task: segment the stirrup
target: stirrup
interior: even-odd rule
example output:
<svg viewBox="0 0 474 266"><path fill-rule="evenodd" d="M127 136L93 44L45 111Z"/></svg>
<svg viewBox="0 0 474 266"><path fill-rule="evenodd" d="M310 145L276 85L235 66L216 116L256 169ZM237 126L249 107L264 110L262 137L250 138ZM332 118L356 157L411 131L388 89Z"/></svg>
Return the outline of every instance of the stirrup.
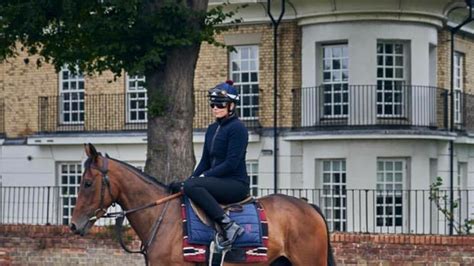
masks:
<svg viewBox="0 0 474 266"><path fill-rule="evenodd" d="M232 236L232 238L228 239L223 234L227 234L227 230L224 230L224 231L222 235L221 233L216 233L215 237L215 241L217 246L222 248L223 249L230 249L232 245L238 237L242 235L245 231L243 227L234 222L233 226L237 226L238 227L235 232Z"/></svg>
<svg viewBox="0 0 474 266"><path fill-rule="evenodd" d="M216 240L211 242L210 247L209 261L208 265L211 266L222 266L224 262L226 254L230 249L231 248L223 249L217 244ZM217 239L217 233L216 235L216 239Z"/></svg>

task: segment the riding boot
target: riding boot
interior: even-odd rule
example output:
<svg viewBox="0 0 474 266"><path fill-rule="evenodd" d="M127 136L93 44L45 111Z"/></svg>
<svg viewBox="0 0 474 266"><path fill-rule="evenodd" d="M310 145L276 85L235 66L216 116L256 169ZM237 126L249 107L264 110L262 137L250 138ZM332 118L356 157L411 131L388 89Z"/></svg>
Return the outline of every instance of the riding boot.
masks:
<svg viewBox="0 0 474 266"><path fill-rule="evenodd" d="M237 237L241 236L244 232L244 228L231 219L227 214L224 214L221 218L217 220L218 225L219 225L223 232L224 236L224 241L220 242L219 244L226 247L231 246L236 239Z"/></svg>

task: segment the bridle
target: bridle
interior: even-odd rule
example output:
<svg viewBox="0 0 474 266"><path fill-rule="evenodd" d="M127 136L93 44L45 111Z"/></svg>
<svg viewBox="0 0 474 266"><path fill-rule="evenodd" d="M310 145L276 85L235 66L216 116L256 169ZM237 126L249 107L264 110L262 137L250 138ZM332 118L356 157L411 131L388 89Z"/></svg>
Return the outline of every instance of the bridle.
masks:
<svg viewBox="0 0 474 266"><path fill-rule="evenodd" d="M100 201L98 209L96 209L93 216L89 218L89 222L94 222L101 218L115 218L115 230L120 244L125 251L129 253L139 253L144 256L146 265L148 265L148 261L147 250L155 238L169 205L170 200L180 197L183 192L176 193L155 201L148 204L127 210L123 210L119 212L114 212L108 213L104 206L104 200L106 187L112 202L112 206L115 206L116 201L113 197L111 190L110 182L108 174L108 162L109 158L107 155L102 157L103 159L103 168L96 166L92 163L87 166L86 171L91 168L98 170L102 175L102 179L100 193ZM133 213L145 209L163 204L166 203L159 217L154 224L151 231L151 235L147 241L141 243L140 250L133 251L128 248L123 241L122 234L122 229L124 220L127 214Z"/></svg>
<svg viewBox="0 0 474 266"><path fill-rule="evenodd" d="M110 197L113 202L112 201L112 206L115 206L115 201L113 198L111 190L109 178L108 173L108 158L106 157L102 157L104 158L103 163L103 168L97 166L92 163L91 162L88 168L92 168L98 170L102 175L102 179L100 193L100 200L99 207L94 212L94 216L93 216L88 220L92 222L97 220L107 214L107 211L104 206L105 189L107 188ZM86 167L86 171L88 170Z"/></svg>

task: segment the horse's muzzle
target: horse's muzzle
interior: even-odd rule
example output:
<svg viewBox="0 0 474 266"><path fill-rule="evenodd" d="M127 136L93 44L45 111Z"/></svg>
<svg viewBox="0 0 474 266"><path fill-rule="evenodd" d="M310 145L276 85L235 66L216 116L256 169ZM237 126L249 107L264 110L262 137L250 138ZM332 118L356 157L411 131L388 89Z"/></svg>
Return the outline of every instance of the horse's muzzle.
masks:
<svg viewBox="0 0 474 266"><path fill-rule="evenodd" d="M81 227L77 226L73 221L69 226L70 230L75 234L77 234L83 236L86 234L88 227L88 223L84 226Z"/></svg>
<svg viewBox="0 0 474 266"><path fill-rule="evenodd" d="M76 223L71 223L69 226L70 230L75 234L80 234L80 230L78 230L76 225L74 224Z"/></svg>

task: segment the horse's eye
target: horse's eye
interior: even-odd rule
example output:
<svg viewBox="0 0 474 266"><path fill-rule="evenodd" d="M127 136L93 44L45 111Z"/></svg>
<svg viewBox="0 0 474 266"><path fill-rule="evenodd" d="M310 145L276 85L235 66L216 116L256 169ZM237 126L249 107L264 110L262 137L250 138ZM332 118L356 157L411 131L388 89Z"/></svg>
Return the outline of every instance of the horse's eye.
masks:
<svg viewBox="0 0 474 266"><path fill-rule="evenodd" d="M91 187L92 183L92 181L88 180L87 181L86 180L84 184L85 188Z"/></svg>

